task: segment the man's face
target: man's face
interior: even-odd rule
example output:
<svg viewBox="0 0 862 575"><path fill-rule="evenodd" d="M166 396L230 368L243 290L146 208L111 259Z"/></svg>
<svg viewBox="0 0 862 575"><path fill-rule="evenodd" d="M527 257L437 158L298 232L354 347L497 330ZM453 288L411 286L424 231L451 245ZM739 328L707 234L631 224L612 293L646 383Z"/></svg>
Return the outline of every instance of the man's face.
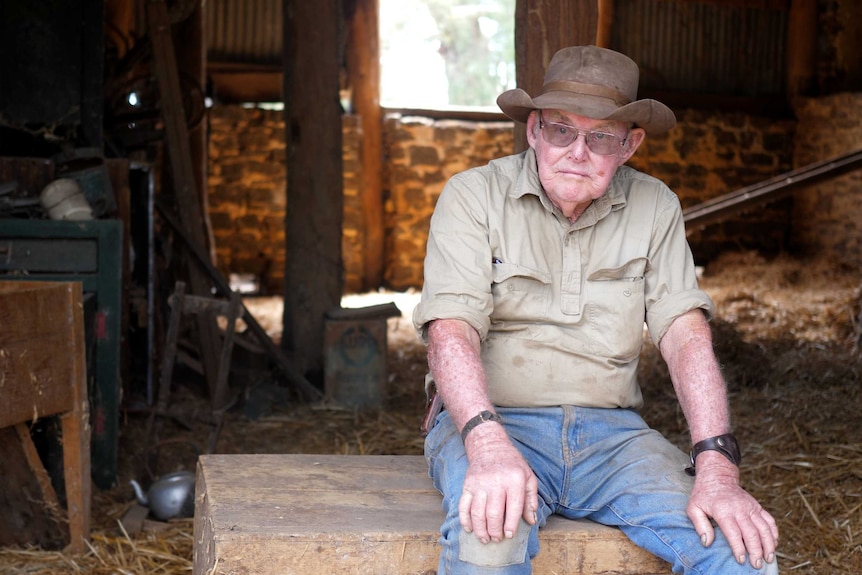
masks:
<svg viewBox="0 0 862 575"><path fill-rule="evenodd" d="M560 208L567 217L576 216L592 201L605 193L616 170L630 158L643 139L645 132L638 128L629 129L627 125L617 121L597 120L558 110L533 111L528 119L527 128L527 140L536 153L539 178L546 193L553 203ZM622 145L612 146L609 156L598 153L588 147L586 131L601 132L612 135L610 139ZM551 144L548 139L557 140L561 134L571 133L575 130L581 130L568 145ZM602 135L593 135L592 140L609 139ZM593 148L606 152L600 148L598 142L593 142Z"/></svg>

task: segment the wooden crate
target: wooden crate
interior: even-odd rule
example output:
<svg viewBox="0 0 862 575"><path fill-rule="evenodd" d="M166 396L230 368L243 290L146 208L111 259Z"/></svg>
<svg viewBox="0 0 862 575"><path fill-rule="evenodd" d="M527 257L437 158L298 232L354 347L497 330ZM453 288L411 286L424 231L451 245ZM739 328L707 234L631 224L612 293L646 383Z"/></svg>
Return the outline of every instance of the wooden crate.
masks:
<svg viewBox="0 0 862 575"><path fill-rule="evenodd" d="M424 574L436 571L439 553L438 538L443 516L440 494L432 487L423 456L254 455L204 455L198 460L194 533L194 575L276 574L280 575L355 574L379 575ZM619 530L586 521L570 521L553 516L540 532L541 552L533 563L535 573L581 575L595 574L642 575L671 573L668 565L630 542Z"/></svg>
<svg viewBox="0 0 862 575"><path fill-rule="evenodd" d="M0 545L39 543L53 539L52 522L61 522L64 532L66 523L72 549L79 553L85 551L90 529L91 492L90 439L81 283L74 282L0 281L0 389L3 401L0 411L0 436L3 442L0 469ZM26 424L54 414L59 416L62 433L63 473L67 515L57 518L49 511L58 507L59 499L38 454Z"/></svg>

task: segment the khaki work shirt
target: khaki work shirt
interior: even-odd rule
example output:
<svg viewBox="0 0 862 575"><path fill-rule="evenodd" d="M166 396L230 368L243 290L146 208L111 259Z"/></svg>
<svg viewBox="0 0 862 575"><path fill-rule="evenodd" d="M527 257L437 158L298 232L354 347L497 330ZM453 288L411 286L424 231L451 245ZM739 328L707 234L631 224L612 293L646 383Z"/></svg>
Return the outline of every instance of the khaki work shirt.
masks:
<svg viewBox="0 0 862 575"><path fill-rule="evenodd" d="M652 341L657 344L675 318L698 307L711 319L714 305L708 295L698 288L693 258L685 236L683 217L677 196L661 181L624 165L618 169L605 195L595 200L573 224L552 204L539 183L533 149L455 175L444 188L431 219L421 300L414 310L413 323L422 338L427 344L427 323L435 319L464 319L478 332L490 399L495 405L511 407L551 406L567 404L594 407L639 407L643 401L636 374L646 324Z"/></svg>

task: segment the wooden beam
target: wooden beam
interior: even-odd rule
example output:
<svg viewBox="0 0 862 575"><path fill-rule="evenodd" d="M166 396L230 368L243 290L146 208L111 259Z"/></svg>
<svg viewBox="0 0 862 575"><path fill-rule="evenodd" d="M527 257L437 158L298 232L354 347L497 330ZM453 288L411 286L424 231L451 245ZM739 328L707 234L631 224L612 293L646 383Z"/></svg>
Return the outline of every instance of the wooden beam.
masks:
<svg viewBox="0 0 862 575"><path fill-rule="evenodd" d="M695 228L727 219L727 218L753 206L775 201L805 185L809 185L838 176L862 168L862 150L855 150L830 159L810 164L763 181L706 201L683 210L684 220L689 233Z"/></svg>
<svg viewBox="0 0 862 575"><path fill-rule="evenodd" d="M818 29L817 6L817 0L791 0L787 39L787 93L788 101L792 102L796 97L810 95L816 84L817 44Z"/></svg>
<svg viewBox="0 0 862 575"><path fill-rule="evenodd" d="M312 374L322 381L325 313L340 304L344 282L341 252L343 217L342 113L339 97L339 77L343 55L343 20L341 0L286 0L284 12L284 107L286 134L287 182L285 290L282 345L301 365L301 372Z"/></svg>
<svg viewBox="0 0 862 575"><path fill-rule="evenodd" d="M359 115L362 129L360 192L362 201L364 230L364 248L363 252L364 266L363 288L369 290L379 288L383 281L384 257L384 241L383 232L384 206L382 188L382 111L380 105L380 69L378 12L379 0L357 0L356 10L349 22L347 57L349 85L352 90L353 113Z"/></svg>
<svg viewBox="0 0 862 575"><path fill-rule="evenodd" d="M598 4L596 0L575 0L562 2L558 0L516 0L515 45L517 86L534 96L540 92L548 64L555 52L566 46L592 44L596 42L598 23ZM524 124L515 123L515 151L521 151L527 148Z"/></svg>
<svg viewBox="0 0 862 575"><path fill-rule="evenodd" d="M598 16L598 20L596 38L596 45L600 47L611 48L611 44L613 28L614 10L614 0L598 0L597 4Z"/></svg>

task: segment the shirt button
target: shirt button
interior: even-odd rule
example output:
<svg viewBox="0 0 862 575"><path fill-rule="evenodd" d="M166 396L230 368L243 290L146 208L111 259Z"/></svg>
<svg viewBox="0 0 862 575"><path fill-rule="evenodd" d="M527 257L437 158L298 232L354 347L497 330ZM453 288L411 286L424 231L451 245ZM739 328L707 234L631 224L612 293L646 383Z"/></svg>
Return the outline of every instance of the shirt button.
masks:
<svg viewBox="0 0 862 575"><path fill-rule="evenodd" d="M627 297L631 296L631 290L627 289L626 288L623 292L623 295Z"/></svg>

